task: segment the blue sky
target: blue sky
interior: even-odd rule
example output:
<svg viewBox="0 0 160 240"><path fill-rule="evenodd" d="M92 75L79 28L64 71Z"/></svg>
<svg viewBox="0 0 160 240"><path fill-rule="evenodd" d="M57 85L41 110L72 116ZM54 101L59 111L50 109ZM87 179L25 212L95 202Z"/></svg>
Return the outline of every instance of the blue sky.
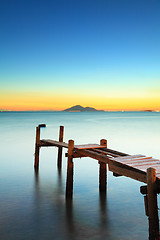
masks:
<svg viewBox="0 0 160 240"><path fill-rule="evenodd" d="M7 106L9 100L11 100L9 95L12 93L12 102L14 102L14 93L21 92L33 93L46 94L51 91L57 94L62 90L68 94L73 91L80 95L84 88L87 94L91 94L93 99L96 95L96 89L104 95L109 96L108 89L113 93L113 98L117 88L115 98L119 90L124 95L128 92L137 89L138 93L148 93L148 98L152 97L151 92L157 92L160 88L160 0L155 0L151 1L145 0L105 0L68 1L16 0L0 0L0 33L1 37L0 42L0 75L1 93L6 97L0 101L3 101L2 107ZM157 101L160 100L157 95ZM79 97L75 102L81 98Z"/></svg>

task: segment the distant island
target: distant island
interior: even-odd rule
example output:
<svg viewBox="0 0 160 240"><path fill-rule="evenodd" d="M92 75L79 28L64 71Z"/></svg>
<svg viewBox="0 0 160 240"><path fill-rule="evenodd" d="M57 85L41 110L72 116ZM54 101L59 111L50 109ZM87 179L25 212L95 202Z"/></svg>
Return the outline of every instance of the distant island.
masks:
<svg viewBox="0 0 160 240"><path fill-rule="evenodd" d="M80 105L77 105L73 106L69 108L64 110L64 112L94 112L97 111L95 112L100 111L105 111L103 110L96 110L95 108L89 107L83 107Z"/></svg>

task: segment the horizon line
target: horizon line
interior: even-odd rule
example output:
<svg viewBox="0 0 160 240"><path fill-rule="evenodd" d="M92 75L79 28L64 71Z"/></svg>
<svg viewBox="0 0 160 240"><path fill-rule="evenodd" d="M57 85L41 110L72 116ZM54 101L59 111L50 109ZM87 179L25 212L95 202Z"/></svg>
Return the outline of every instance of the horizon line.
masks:
<svg viewBox="0 0 160 240"><path fill-rule="evenodd" d="M50 109L46 110L48 109L44 110L13 110L1 109L0 112L160 112L160 109L145 109L137 110L139 109L135 110L137 109L131 110L120 109L118 110L97 110L97 109L94 111L65 111L65 109L63 110L48 110Z"/></svg>

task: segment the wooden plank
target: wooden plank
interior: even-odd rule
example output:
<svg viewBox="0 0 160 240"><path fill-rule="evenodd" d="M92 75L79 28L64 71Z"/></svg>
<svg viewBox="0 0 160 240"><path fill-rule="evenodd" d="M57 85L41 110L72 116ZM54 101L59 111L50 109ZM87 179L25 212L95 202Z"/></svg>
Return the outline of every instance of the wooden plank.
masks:
<svg viewBox="0 0 160 240"><path fill-rule="evenodd" d="M155 163L151 164L153 163L149 164L152 166L153 164L154 168L158 168L157 169L160 167L159 161L158 163ZM138 167L140 168L144 168L144 170L146 166L144 165ZM148 167L148 166L147 165L147 167Z"/></svg>
<svg viewBox="0 0 160 240"><path fill-rule="evenodd" d="M108 153L112 153L115 154L119 156L128 156L130 155L122 152L120 152L112 149L106 148L104 148L102 149Z"/></svg>
<svg viewBox="0 0 160 240"><path fill-rule="evenodd" d="M139 159L136 158L124 161L124 160L120 162L127 164L130 163L138 163L145 162L149 160L150 160L154 159L151 157L148 157L144 158L137 158ZM155 161L155 160L156 159L152 160Z"/></svg>
<svg viewBox="0 0 160 240"><path fill-rule="evenodd" d="M142 158L147 157L145 155L138 154L134 155L123 156L119 158L121 159L124 160L122 159L127 160L129 158L133 159L136 158Z"/></svg>
<svg viewBox="0 0 160 240"><path fill-rule="evenodd" d="M114 153L109 153L103 149L93 149L93 151L100 153L104 154L102 155L107 155L115 157L119 157L121 155L113 154Z"/></svg>
<svg viewBox="0 0 160 240"><path fill-rule="evenodd" d="M90 150L75 149L76 153L81 154L87 157L91 157L92 158L100 161L105 163L109 163L109 158L108 157L103 155L99 153L94 152Z"/></svg>
<svg viewBox="0 0 160 240"><path fill-rule="evenodd" d="M148 162L153 163L158 162L156 163L160 163L160 161L155 159L149 158L144 160L142 159L138 161L133 161L121 162L127 165L129 164L134 165L142 165L140 164L144 165L146 163L147 165Z"/></svg>
<svg viewBox="0 0 160 240"><path fill-rule="evenodd" d="M150 164L148 167L148 165L135 167L138 168L140 170L145 171L148 169L146 168L152 167L156 169L157 169L157 165L155 164Z"/></svg>
<svg viewBox="0 0 160 240"><path fill-rule="evenodd" d="M126 165L135 167L144 166L153 165L159 163L160 163L160 161L159 160L156 160L152 161L148 161L137 163L127 163Z"/></svg>
<svg viewBox="0 0 160 240"><path fill-rule="evenodd" d="M146 177L146 173L144 172L140 172L142 173L136 172L133 168L132 170L127 169L117 166L110 164L107 166L109 167L109 171L111 171L117 174L123 175L124 176L129 177L133 179L138 180L138 181L146 183L147 182Z"/></svg>
<svg viewBox="0 0 160 240"><path fill-rule="evenodd" d="M47 139L44 140L43 138L40 142L42 143L42 146L54 146L68 148L68 144L64 142L61 142Z"/></svg>
<svg viewBox="0 0 160 240"><path fill-rule="evenodd" d="M115 158L115 161L123 162L130 161L132 159L141 159L147 156L141 155L127 155L129 156L119 157Z"/></svg>
<svg viewBox="0 0 160 240"><path fill-rule="evenodd" d="M81 149L89 149L100 148L104 148L104 146L103 145L95 144L86 144L82 145L75 145L74 148Z"/></svg>
<svg viewBox="0 0 160 240"><path fill-rule="evenodd" d="M102 151L106 151L108 155L115 156L115 155L122 156L129 156L128 154L124 153L114 150L106 148L103 148L105 147L97 144L86 144L89 145L93 145L92 147L87 146L87 148L84 148L85 145L75 145L75 148L82 149L93 149L100 148L104 150ZM68 148L68 143L63 142L63 143L58 142L58 141L47 139L43 139L40 141L40 145L43 147L44 145L44 147L46 146L50 147L48 146L54 146Z"/></svg>
<svg viewBox="0 0 160 240"><path fill-rule="evenodd" d="M84 155L73 152L73 153L72 157L74 158L78 158L87 157L85 156ZM65 157L68 157L68 153L65 153Z"/></svg>
<svg viewBox="0 0 160 240"><path fill-rule="evenodd" d="M99 153L94 152L90 150L77 150L79 149L75 150L78 151L76 152L92 158L108 164L111 164L117 166L121 168L123 168L137 172L141 173L144 172L136 168L134 168L131 166L126 165L121 163L122 162L115 161L113 157L113 159L110 159L110 158ZM121 173L116 173L119 174L121 175Z"/></svg>

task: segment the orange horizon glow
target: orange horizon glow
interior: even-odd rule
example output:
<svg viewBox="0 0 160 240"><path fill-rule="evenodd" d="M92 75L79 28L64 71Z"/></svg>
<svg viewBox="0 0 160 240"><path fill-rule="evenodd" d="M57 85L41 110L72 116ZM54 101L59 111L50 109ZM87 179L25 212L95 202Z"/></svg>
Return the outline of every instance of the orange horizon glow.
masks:
<svg viewBox="0 0 160 240"><path fill-rule="evenodd" d="M78 90L72 89L70 90L66 88L62 89L50 90L42 91L41 88L38 92L33 89L32 91L22 91L16 90L12 91L7 89L0 94L0 110L15 111L61 111L76 105L80 105L84 107L92 107L98 110L113 111L141 111L147 110L160 111L160 101L159 88L150 89L144 90L139 89L135 89L134 90L132 86L132 91L129 89L122 90L118 89L107 88L100 90L96 88L90 90L92 91L84 90L79 88Z"/></svg>
<svg viewBox="0 0 160 240"><path fill-rule="evenodd" d="M50 99L37 99L33 101L33 99L19 98L9 99L4 102L4 104L1 100L0 110L13 111L61 111L76 105L80 105L84 107L92 107L98 110L111 111L141 111L148 110L159 111L160 109L160 99L148 99L150 100L137 98L138 99L128 98L114 98L98 99L97 101L94 99L82 99L84 100L79 99L73 100L75 99L67 99L65 100L60 98Z"/></svg>

